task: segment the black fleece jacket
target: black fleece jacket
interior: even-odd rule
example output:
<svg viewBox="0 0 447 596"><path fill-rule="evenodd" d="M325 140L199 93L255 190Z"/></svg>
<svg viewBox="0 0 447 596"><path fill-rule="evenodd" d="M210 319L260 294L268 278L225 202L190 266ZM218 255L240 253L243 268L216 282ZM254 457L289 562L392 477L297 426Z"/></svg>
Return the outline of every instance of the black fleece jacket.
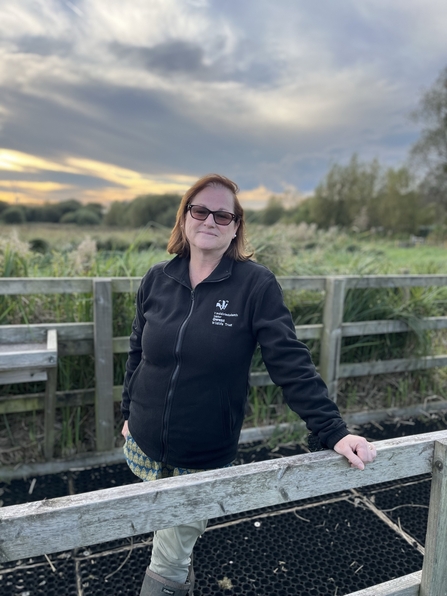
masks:
<svg viewBox="0 0 447 596"><path fill-rule="evenodd" d="M284 303L281 289L274 275L266 268L252 261L238 262L225 256L211 275L192 290L189 278L189 259L176 257L172 261L157 264L144 276L138 292L123 390L122 413L129 422L129 431L141 449L152 459L181 467L210 469L229 464L235 457L247 399L249 369L255 346L259 343L265 364L274 383L282 388L286 402L306 423L309 429L318 436L323 445L331 448L348 433L337 407L328 397L326 386L314 367L307 347L297 339L291 315Z"/></svg>

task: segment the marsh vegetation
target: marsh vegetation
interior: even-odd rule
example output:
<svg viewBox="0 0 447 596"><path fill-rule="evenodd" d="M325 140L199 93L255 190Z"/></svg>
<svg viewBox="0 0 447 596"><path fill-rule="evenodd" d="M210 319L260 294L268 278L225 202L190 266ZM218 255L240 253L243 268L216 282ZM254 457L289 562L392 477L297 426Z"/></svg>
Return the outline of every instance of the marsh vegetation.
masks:
<svg viewBox="0 0 447 596"><path fill-rule="evenodd" d="M0 277L115 277L142 276L152 264L171 257L164 251L170 229L159 225L138 230L42 224L0 228ZM254 224L249 225L249 236L258 261L271 269L278 275L301 275L447 274L446 246L441 242L398 240L371 233L346 233L337 229L317 230L315 225L302 223L265 226ZM447 336L443 331L420 331L417 324L421 317L447 316L447 287L368 289L347 290L344 309L344 321L396 319L406 321L414 332L343 338L341 362L356 362L406 357L417 355L447 353ZM339 405L345 411L411 405L428 399L447 398L446 369L419 371L345 379L339 385ZM91 321L93 314L92 296L87 294L0 296L0 325ZM13 464L24 459L33 460L40 459L43 427L41 413L36 411L12 415L2 414L0 420L0 462ZM94 449L93 405L79 405L58 410L56 455L64 455ZM295 416L283 402L280 389L272 386L252 387L245 424L254 426L296 420ZM60 359L58 370L58 391L94 388L94 356L65 356ZM287 291L283 293L296 325L321 323L325 295L318 291ZM117 293L114 297L114 337L128 336L133 316L134 295ZM44 389L42 383L0 387L0 396L39 393ZM126 355L116 353L114 364L114 385L121 385ZM308 343L315 363L319 362L319 341L311 339ZM256 352L252 370L263 370L261 356ZM116 436L119 443L120 414L116 409Z"/></svg>

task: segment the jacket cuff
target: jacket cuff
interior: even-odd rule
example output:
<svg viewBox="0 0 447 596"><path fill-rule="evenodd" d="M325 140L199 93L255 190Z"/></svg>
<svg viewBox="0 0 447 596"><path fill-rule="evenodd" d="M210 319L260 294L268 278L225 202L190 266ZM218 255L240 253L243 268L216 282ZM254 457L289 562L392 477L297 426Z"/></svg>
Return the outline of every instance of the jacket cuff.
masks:
<svg viewBox="0 0 447 596"><path fill-rule="evenodd" d="M350 434L347 428L343 428L338 430L334 433L330 435L330 437L326 440L326 444L328 448L333 449L334 447L341 439Z"/></svg>

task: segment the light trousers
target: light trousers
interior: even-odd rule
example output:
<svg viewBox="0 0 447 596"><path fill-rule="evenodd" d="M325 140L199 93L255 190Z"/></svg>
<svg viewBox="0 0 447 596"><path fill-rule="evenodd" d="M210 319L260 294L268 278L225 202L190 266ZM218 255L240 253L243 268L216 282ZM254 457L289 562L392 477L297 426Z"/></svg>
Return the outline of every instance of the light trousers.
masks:
<svg viewBox="0 0 447 596"><path fill-rule="evenodd" d="M150 570L165 578L178 583L185 583L188 574L192 551L199 536L205 531L208 519L174 527L156 531L154 536L151 562L149 566ZM139 447L129 432L124 445L124 453L128 465L134 474L145 481L152 481L164 478L173 477L199 472L203 470L176 467L153 460L146 455Z"/></svg>
<svg viewBox="0 0 447 596"><path fill-rule="evenodd" d="M205 531L208 519L200 521L156 531L154 535L151 561L149 566L150 570L169 580L181 583L185 583L189 570L193 548L199 536Z"/></svg>

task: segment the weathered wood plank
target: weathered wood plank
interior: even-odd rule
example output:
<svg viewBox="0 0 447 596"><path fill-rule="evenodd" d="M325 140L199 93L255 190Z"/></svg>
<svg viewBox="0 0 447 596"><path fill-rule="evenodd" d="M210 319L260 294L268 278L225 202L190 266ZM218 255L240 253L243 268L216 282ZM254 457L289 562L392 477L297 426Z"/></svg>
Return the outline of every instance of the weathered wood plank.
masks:
<svg viewBox="0 0 447 596"><path fill-rule="evenodd" d="M360 363L344 364L340 365L338 373L339 378L353 377L360 376L416 370L420 370L438 367L443 367L447 366L447 355L439 355L420 358L397 359Z"/></svg>
<svg viewBox="0 0 447 596"><path fill-rule="evenodd" d="M82 470L86 468L104 465L110 465L124 463L125 460L122 448L117 448L110 452L100 452L102 453L90 452L76 455L69 458L38 463L28 464L22 464L14 466L0 466L0 482L9 482L15 479L27 479L45 475L54 474L70 471Z"/></svg>
<svg viewBox="0 0 447 596"><path fill-rule="evenodd" d="M441 286L447 286L447 275L369 275L364 276L345 276L347 289L374 288L418 287Z"/></svg>
<svg viewBox="0 0 447 596"><path fill-rule="evenodd" d="M45 393L28 394L16 395L4 397L0 397L0 414L5 414L38 410L43 410ZM95 389L79 389L81 390L63 391L56 392L56 408L67 406L71 407L95 404ZM116 395L114 390L113 396L115 402L121 401L121 387L116 387ZM37 379L35 377L31 380L46 380L46 377Z"/></svg>
<svg viewBox="0 0 447 596"><path fill-rule="evenodd" d="M56 330L59 343L63 341L93 340L93 322L87 322L83 323L51 323L23 325L0 325L0 344L45 343L48 331L52 329Z"/></svg>
<svg viewBox="0 0 447 596"><path fill-rule="evenodd" d="M0 371L10 371L15 369L48 368L56 365L57 361L57 350L47 348L47 344L14 344L12 345L0 345Z"/></svg>
<svg viewBox="0 0 447 596"><path fill-rule="evenodd" d="M414 330L405 322L396 320L379 320L375 321L354 322L343 323L342 328L342 333L343 337L349 337L365 335L374 335L391 333L410 332ZM418 330L438 330L447 328L447 317L427 317L417 321Z"/></svg>
<svg viewBox="0 0 447 596"><path fill-rule="evenodd" d="M425 554L423 564L421 580L420 596L446 596L447 592L447 439L435 441L433 463L433 470L425 547Z"/></svg>
<svg viewBox="0 0 447 596"><path fill-rule="evenodd" d="M345 279L336 277L328 277L326 281L326 288L325 303L323 317L323 330L321 340L320 373L323 379L327 383L329 397L336 402L337 396L338 374L341 344L343 315L345 291Z"/></svg>
<svg viewBox="0 0 447 596"><path fill-rule="evenodd" d="M96 447L98 451L110 451L114 445L114 422L113 399L113 378L112 317L112 293L111 280L96 278L93 285L94 297L94 338L95 360L95 379L96 391L95 408L96 430Z"/></svg>
<svg viewBox="0 0 447 596"><path fill-rule="evenodd" d="M49 329L47 336L47 350L56 354L55 359L55 366L51 368L47 369L47 378L45 394L44 417L44 430L45 434L44 441L44 454L47 461L53 457L55 437L56 394L57 380L57 352L58 348L57 339L57 333L55 329Z"/></svg>
<svg viewBox="0 0 447 596"><path fill-rule="evenodd" d="M4 278L0 280L0 295L72 293L92 293L92 278L71 278L67 277L55 278L45 278ZM377 288L431 286L442 286L447 285L447 275L403 275L373 276L344 276L347 288ZM308 290L324 291L326 276L279 276L278 280L283 289ZM141 279L140 277L131 277L127 278L112 278L113 292L136 292Z"/></svg>
<svg viewBox="0 0 447 596"><path fill-rule="evenodd" d="M252 372L249 376L249 380L250 384L252 387L261 386L267 386L272 385L274 384L269 375L267 372Z"/></svg>
<svg viewBox="0 0 447 596"><path fill-rule="evenodd" d="M55 437L55 435L56 402L57 368L52 368L47 370L48 379L47 377L45 396L44 413L44 431L45 435L44 440L44 454L47 461L53 457Z"/></svg>
<svg viewBox="0 0 447 596"><path fill-rule="evenodd" d="M141 277L113 277L112 280L112 292L117 293L132 293L136 294L139 287L141 281Z"/></svg>
<svg viewBox="0 0 447 596"><path fill-rule="evenodd" d="M347 413L343 414L343 418L348 426L354 426L366 424L371 422L394 421L401 419L407 419L414 416L426 416L430 413L443 412L447 412L447 401L442 400L438 402L428 402L400 408L396 407L376 410L366 410L362 412Z"/></svg>
<svg viewBox="0 0 447 596"><path fill-rule="evenodd" d="M324 291L326 283L326 276L278 276L277 278L279 283L284 290L309 290Z"/></svg>
<svg viewBox="0 0 447 596"><path fill-rule="evenodd" d="M92 293L92 288L93 278L70 278L66 277L54 278L43 278L4 278L0 279L0 295L20 295L41 294Z"/></svg>
<svg viewBox="0 0 447 596"><path fill-rule="evenodd" d="M295 326L295 329L298 339L302 340L311 339L320 339L323 329L323 324L314 324L310 325L303 325Z"/></svg>
<svg viewBox="0 0 447 596"><path fill-rule="evenodd" d="M113 353L128 353L130 347L129 338L128 336L124 337L117 337L113 338L112 345Z"/></svg>
<svg viewBox="0 0 447 596"><path fill-rule="evenodd" d="M352 593L351 593L346 596L419 596L419 589L421 581L421 571L405 576Z"/></svg>
<svg viewBox="0 0 447 596"><path fill-rule="evenodd" d="M300 455L167 479L155 482L137 484L9 507L0 508L0 562L34 556L145 533L154 530L204 518L212 518L325 494L402 478L431 472L434 440L447 440L447 430L438 432L377 442L378 458L363 471L351 468L344 458L331 451Z"/></svg>
<svg viewBox="0 0 447 596"><path fill-rule="evenodd" d="M47 374L46 370L26 369L14 369L16 370L0 371L0 384L5 385L19 383L24 383L42 381L47 381Z"/></svg>
<svg viewBox="0 0 447 596"><path fill-rule="evenodd" d="M92 452L77 454L72 457L48 462L28 464L22 464L14 466L0 466L0 481L9 482L14 479L22 478L22 479L45 475L58 473L90 467L104 465L110 465L118 463L124 463L125 460L122 448L116 448L112 451L98 453ZM267 440L275 432L291 429L292 425L286 423L279 425L243 429L241 433L239 443L242 444L260 440ZM294 427L300 426L304 429L304 423L298 422Z"/></svg>

